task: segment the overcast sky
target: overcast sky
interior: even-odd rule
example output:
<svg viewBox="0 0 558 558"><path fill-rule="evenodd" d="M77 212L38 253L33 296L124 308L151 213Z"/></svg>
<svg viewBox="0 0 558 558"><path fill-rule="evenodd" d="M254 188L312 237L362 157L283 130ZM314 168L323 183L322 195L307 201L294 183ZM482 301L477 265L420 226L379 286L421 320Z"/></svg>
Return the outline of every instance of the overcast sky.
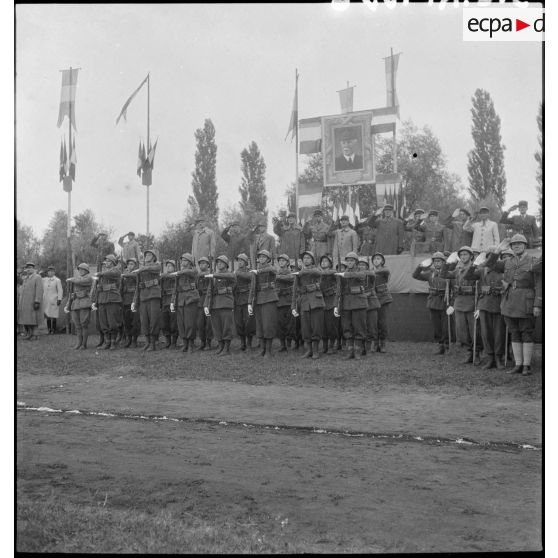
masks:
<svg viewBox="0 0 558 558"><path fill-rule="evenodd" d="M536 209L536 165L533 156L538 147L536 117L542 94L542 56L540 43L474 43L462 41L462 9L411 5L372 12L360 3L340 13L328 5L18 5L16 10L17 126L17 217L41 235L56 209L66 209L67 196L58 180L59 148L63 130L67 135L67 118L61 130L56 126L61 84L60 68L80 67L76 100L77 177L72 196L72 214L91 208L102 223L120 232L145 232L145 190L135 172L138 141L146 135L146 90L142 90L129 107L127 122L114 123L125 101L149 71L151 75L151 132L153 140L159 137L151 195L151 232L157 234L182 216L191 187L195 148L194 131L209 117L216 127L219 205L222 210L239 201L240 151L253 140L258 143L267 165L268 205L272 214L285 205L284 189L295 177L294 145L284 141L293 100L295 67L299 69L299 118L339 113L338 91L349 81L355 85L354 111L385 106L385 77L382 56L402 51L397 78L402 120L410 118L419 126L428 124L439 139L450 171L458 173L467 186L467 153L472 147L470 109L475 88L489 90L502 121L508 205L527 198L532 214Z"/></svg>

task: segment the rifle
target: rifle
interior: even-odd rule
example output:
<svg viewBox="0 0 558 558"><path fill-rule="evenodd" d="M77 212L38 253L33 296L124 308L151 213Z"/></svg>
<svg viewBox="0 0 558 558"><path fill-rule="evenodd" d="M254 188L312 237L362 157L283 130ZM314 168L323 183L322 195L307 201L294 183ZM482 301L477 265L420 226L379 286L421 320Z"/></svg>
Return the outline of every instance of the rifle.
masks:
<svg viewBox="0 0 558 558"><path fill-rule="evenodd" d="M67 314L70 314L71 310L71 305L75 297L74 290L74 286L73 282L70 282L68 288L68 297L67 302L63 310ZM66 332L67 334L71 334L71 320L69 315L67 316Z"/></svg>
<svg viewBox="0 0 558 558"><path fill-rule="evenodd" d="M477 331L477 319L475 315L477 310L478 296L478 281L475 281L474 307L474 320L473 337L474 335L473 344L473 364L476 365L476 343L477 339L476 335Z"/></svg>
<svg viewBox="0 0 558 558"><path fill-rule="evenodd" d="M508 355L508 349L509 329L507 324L506 323L505 336L505 342L504 347L505 352L504 359L504 366L507 367Z"/></svg>
<svg viewBox="0 0 558 558"><path fill-rule="evenodd" d="M451 340L451 316L447 314L446 313L447 318L447 322L448 332L447 331L448 339L448 347L447 351L449 355L450 350ZM450 306L449 281L450 283L449 279L446 279L445 295L446 309Z"/></svg>

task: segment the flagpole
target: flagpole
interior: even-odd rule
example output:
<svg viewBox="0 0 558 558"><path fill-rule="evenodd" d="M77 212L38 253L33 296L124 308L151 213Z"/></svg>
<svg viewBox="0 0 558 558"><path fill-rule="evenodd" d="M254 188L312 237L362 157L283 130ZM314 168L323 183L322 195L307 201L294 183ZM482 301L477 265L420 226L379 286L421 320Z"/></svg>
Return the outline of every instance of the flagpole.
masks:
<svg viewBox="0 0 558 558"><path fill-rule="evenodd" d="M147 85L147 149L150 150L150 75L148 72ZM150 204L149 195L149 184L146 187L146 235L149 239L149 202Z"/></svg>
<svg viewBox="0 0 558 558"><path fill-rule="evenodd" d="M301 221L300 220L299 211L299 151L298 128L298 75L298 69L295 69L295 84L296 106L297 110L296 112L295 133L295 170L296 174L295 189L295 210L297 218L297 222Z"/></svg>
<svg viewBox="0 0 558 558"><path fill-rule="evenodd" d="M391 48L391 77L392 99L392 105L395 109L396 104L395 83L395 66L394 61L393 48ZM396 131L396 123L395 121L392 134L393 138L392 150L393 166L393 171L395 175L398 171L397 156ZM402 185L399 184L398 191Z"/></svg>
<svg viewBox="0 0 558 558"><path fill-rule="evenodd" d="M67 257L66 261L67 265L67 279L73 276L72 262L71 257L71 186L68 193L67 223ZM68 162L68 168L70 170L72 149L72 104L71 97L70 95L69 118L69 139ZM73 75L72 74L72 67L70 67L70 87L71 87Z"/></svg>

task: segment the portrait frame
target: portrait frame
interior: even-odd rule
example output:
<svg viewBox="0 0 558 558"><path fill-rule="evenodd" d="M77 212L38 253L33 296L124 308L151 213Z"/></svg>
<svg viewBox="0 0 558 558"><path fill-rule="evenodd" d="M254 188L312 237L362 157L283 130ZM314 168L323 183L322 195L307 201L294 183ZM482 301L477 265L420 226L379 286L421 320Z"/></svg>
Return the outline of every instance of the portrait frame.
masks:
<svg viewBox="0 0 558 558"><path fill-rule="evenodd" d="M324 187L333 187L354 184L368 184L374 182L374 162L373 143L371 131L372 110L355 113L324 117L322 119L323 157L323 165ZM348 132L352 139L356 139L354 155L357 162L358 168L343 168L339 162L342 155L340 140L341 136L344 132Z"/></svg>

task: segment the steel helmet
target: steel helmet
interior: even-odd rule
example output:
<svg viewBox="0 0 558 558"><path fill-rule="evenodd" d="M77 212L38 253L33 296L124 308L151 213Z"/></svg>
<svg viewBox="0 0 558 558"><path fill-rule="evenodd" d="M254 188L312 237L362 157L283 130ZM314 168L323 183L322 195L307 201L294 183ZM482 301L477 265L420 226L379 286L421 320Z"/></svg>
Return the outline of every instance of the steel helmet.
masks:
<svg viewBox="0 0 558 558"><path fill-rule="evenodd" d="M228 269L230 267L230 263L228 257L225 255L221 255L216 258L216 262L219 261L224 262Z"/></svg>
<svg viewBox="0 0 558 558"><path fill-rule="evenodd" d="M358 262L359 263L363 263L367 265L369 268L369 262L367 257L359 257Z"/></svg>
<svg viewBox="0 0 558 558"><path fill-rule="evenodd" d="M527 245L528 244L527 240L525 236L521 234L516 234L511 238L510 243L510 245L516 243L523 243Z"/></svg>
<svg viewBox="0 0 558 558"><path fill-rule="evenodd" d="M288 255L284 253L281 253L277 258L277 260L283 259L290 263L290 259Z"/></svg>
<svg viewBox="0 0 558 558"><path fill-rule="evenodd" d="M464 251L468 252L471 256L472 258L474 255L474 253L471 247L467 246L463 246L457 251L458 257L462 251Z"/></svg>
<svg viewBox="0 0 558 558"><path fill-rule="evenodd" d="M144 257L148 252L151 253L154 257L155 261L158 261L158 253L156 249L154 248L152 249L148 249L144 250Z"/></svg>
<svg viewBox="0 0 558 558"><path fill-rule="evenodd" d="M80 263L77 268L79 269L83 269L84 270L88 273L90 272L90 269L88 264L86 263Z"/></svg>
<svg viewBox="0 0 558 558"><path fill-rule="evenodd" d="M236 258L236 260L240 260L245 262L248 266L250 262L250 261L247 255L243 253L240 253Z"/></svg>
<svg viewBox="0 0 558 558"><path fill-rule="evenodd" d="M302 259L305 255L309 255L312 259L313 263L315 263L315 256L313 252L309 250L305 250L307 251L302 252L301 257Z"/></svg>
<svg viewBox="0 0 558 558"><path fill-rule="evenodd" d="M265 250L262 250L258 251L257 256L264 255L270 260L271 260L271 255L269 251L264 249Z"/></svg>
<svg viewBox="0 0 558 558"><path fill-rule="evenodd" d="M384 266L385 262L385 258L383 254L379 252L377 252L373 254L371 259L374 260L372 259L376 256L380 256L382 258L383 264Z"/></svg>
<svg viewBox="0 0 558 558"><path fill-rule="evenodd" d="M210 262L208 258L204 256L203 256L198 259L198 264L203 262L207 262L205 263L210 264Z"/></svg>
<svg viewBox="0 0 558 558"><path fill-rule="evenodd" d="M115 265L117 264L117 260L116 256L112 254L108 254L105 258L105 261L110 261Z"/></svg>
<svg viewBox="0 0 558 558"><path fill-rule="evenodd" d="M181 259L184 259L194 265L194 259L191 253L184 253L181 255Z"/></svg>
<svg viewBox="0 0 558 558"><path fill-rule="evenodd" d="M442 252L438 251L439 252L435 252L432 256L432 260L439 259L446 261L447 258L446 257Z"/></svg>
<svg viewBox="0 0 558 558"><path fill-rule="evenodd" d="M358 255L354 252L348 252L345 257L345 261L349 259L354 259L357 263L359 260L359 259Z"/></svg>

